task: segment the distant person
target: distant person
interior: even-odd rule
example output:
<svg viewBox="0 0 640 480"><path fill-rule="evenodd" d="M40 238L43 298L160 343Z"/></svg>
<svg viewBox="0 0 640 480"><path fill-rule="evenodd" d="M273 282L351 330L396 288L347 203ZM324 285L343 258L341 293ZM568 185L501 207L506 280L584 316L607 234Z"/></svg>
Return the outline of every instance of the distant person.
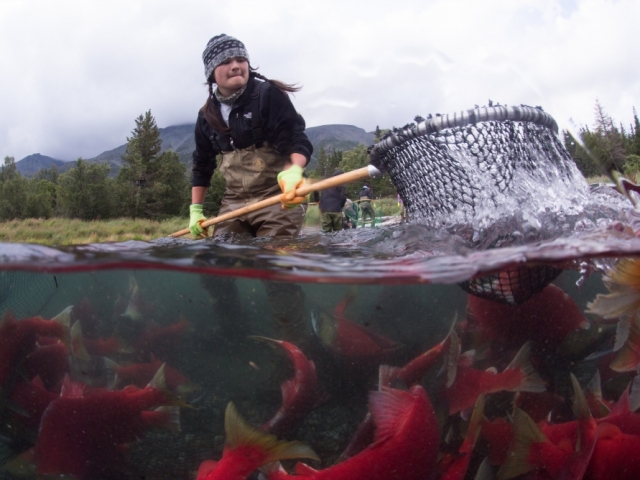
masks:
<svg viewBox="0 0 640 480"><path fill-rule="evenodd" d="M321 214L321 224L323 232L328 233L338 231L343 229L343 218L342 211L347 199L346 189L343 185L322 190L320 197L319 207ZM338 169L333 172L332 177L343 174L342 170Z"/></svg>
<svg viewBox="0 0 640 480"><path fill-rule="evenodd" d="M365 184L360 191L358 198L359 202L359 206L361 213L361 218L363 223L367 221L367 218L373 221L375 218L375 212L371 203L371 200L373 200L373 191L369 185Z"/></svg>
<svg viewBox="0 0 640 480"><path fill-rule="evenodd" d="M214 170L218 167L227 184L219 213L221 215L283 192L281 203L222 222L215 226L213 235L234 234L247 234L252 237L293 238L299 234L303 221L303 210L300 204L306 201L306 197L295 197L295 189L303 184L303 173L314 149L305 132L305 120L297 112L288 95L298 91L299 87L264 77L250 64L248 51L242 42L231 36L220 34L210 39L202 55L208 92L205 104L198 112L195 129L195 150L193 154L192 200L190 208L189 229L196 238L208 237L209 232L201 225L206 219L203 213L203 204ZM304 292L298 284L264 281L268 298L280 338L286 339L288 332L302 329L304 320ZM205 276L203 282L214 299L222 331L229 336L247 334L246 316L242 311L242 301L232 278Z"/></svg>
<svg viewBox="0 0 640 480"><path fill-rule="evenodd" d="M354 202L347 198L345 205L343 208L343 229L357 228L358 212L358 203Z"/></svg>

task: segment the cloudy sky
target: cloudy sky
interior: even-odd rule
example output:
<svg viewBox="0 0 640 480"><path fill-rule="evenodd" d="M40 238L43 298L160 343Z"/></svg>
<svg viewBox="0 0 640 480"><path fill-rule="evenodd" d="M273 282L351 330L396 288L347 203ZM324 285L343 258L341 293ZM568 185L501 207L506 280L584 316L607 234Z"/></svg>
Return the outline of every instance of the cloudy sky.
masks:
<svg viewBox="0 0 640 480"><path fill-rule="evenodd" d="M347 0L252 0L0 0L0 156L11 155L17 160L35 152L65 160L91 157L125 143L137 116L150 109L160 127L193 122L206 97L201 53L210 37L224 32L245 42L253 65L268 77L304 86L293 102L310 127L327 124L351 124L369 130L407 124L416 114L447 113L485 104L488 99L505 104L542 105L562 126L592 124L596 98L613 118L627 126L633 121L633 106L640 110L640 43L639 36L640 2L636 0L396 0L359 2Z"/></svg>

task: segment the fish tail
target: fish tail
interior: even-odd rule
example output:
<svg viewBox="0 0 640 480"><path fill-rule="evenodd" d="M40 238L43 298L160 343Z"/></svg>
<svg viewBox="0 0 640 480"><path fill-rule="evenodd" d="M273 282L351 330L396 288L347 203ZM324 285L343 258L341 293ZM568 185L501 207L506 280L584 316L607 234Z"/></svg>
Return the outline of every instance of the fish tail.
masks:
<svg viewBox="0 0 640 480"><path fill-rule="evenodd" d="M546 389L546 383L535 370L531 362L531 343L526 342L505 370L520 370L522 377L518 385L514 388L508 389L511 391L539 392L544 392Z"/></svg>
<svg viewBox="0 0 640 480"><path fill-rule="evenodd" d="M163 423L163 427L170 431L178 433L181 432L180 413L180 408L176 406L162 406L155 409L156 412L160 412L167 415L167 419L165 423Z"/></svg>
<svg viewBox="0 0 640 480"><path fill-rule="evenodd" d="M514 412L513 425L513 430L514 438L507 454L506 459L499 471L497 476L497 480L506 480L520 476L536 469L536 466L532 465L529 460L529 452L533 443L539 443L547 441L546 437L540 430L532 419L523 410L516 408Z"/></svg>
<svg viewBox="0 0 640 480"><path fill-rule="evenodd" d="M400 369L396 367L392 367L388 365L380 365L379 369L378 384L378 390L382 390L382 387L390 387L392 383L398 376Z"/></svg>
<svg viewBox="0 0 640 480"><path fill-rule="evenodd" d="M278 440L276 436L264 432L250 425L244 420L231 401L227 407L225 414L225 430L226 436L225 445L227 448L234 449L240 446L248 447L252 447L260 451L264 454L264 460L257 468L265 464L287 459L307 458L318 460L320 459L308 446L296 441L291 442L282 440Z"/></svg>

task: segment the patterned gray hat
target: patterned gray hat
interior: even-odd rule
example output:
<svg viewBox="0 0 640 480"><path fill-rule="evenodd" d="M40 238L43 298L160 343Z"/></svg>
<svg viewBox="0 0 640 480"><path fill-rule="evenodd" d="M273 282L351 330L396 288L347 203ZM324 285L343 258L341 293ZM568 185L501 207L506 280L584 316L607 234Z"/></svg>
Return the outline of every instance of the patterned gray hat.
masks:
<svg viewBox="0 0 640 480"><path fill-rule="evenodd" d="M233 37L224 34L220 34L210 39L202 55L203 61L205 68L205 76L208 81L216 67L228 59L237 56L243 57L249 60L249 55L243 43Z"/></svg>

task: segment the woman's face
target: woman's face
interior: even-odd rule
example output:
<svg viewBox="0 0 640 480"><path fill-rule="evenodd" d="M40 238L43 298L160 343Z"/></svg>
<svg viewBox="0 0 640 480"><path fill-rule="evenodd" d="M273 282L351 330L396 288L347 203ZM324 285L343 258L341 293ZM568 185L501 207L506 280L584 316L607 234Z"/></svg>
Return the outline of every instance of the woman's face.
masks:
<svg viewBox="0 0 640 480"><path fill-rule="evenodd" d="M232 94L247 84L249 77L249 65L247 59L243 57L233 57L228 59L215 68L214 73L214 79L221 94L226 97Z"/></svg>

